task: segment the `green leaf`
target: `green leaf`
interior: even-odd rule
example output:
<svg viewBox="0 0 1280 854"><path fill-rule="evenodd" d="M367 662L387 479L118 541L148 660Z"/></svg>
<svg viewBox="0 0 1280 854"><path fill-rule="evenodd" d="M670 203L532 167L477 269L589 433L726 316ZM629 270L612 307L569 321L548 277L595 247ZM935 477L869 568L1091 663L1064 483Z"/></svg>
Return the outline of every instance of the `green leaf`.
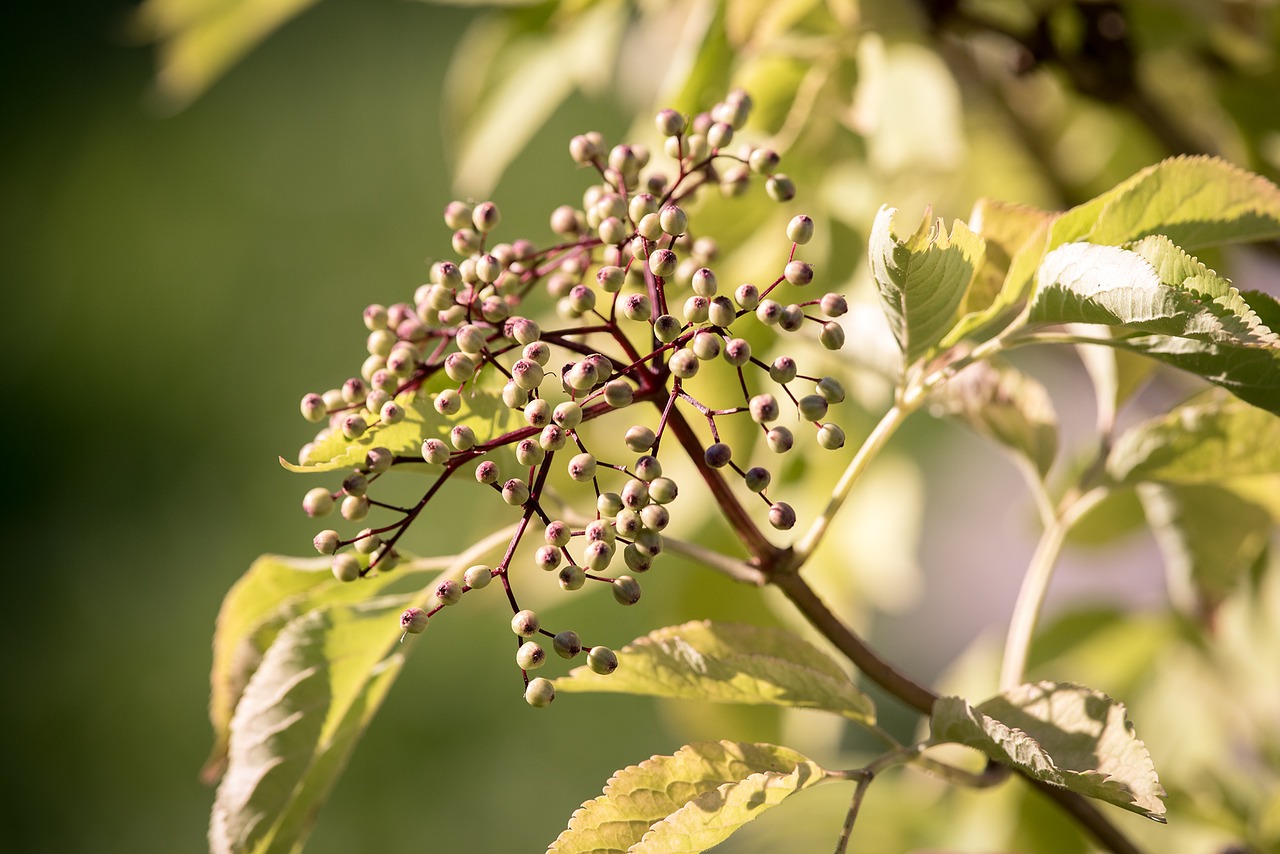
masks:
<svg viewBox="0 0 1280 854"><path fill-rule="evenodd" d="M379 707L404 661L397 615L407 602L407 597L388 597L358 604L337 604L311 611L289 623L277 637L248 684L232 718L228 768L217 791L209 832L211 853L299 851L358 738Z"/></svg>
<svg viewBox="0 0 1280 854"><path fill-rule="evenodd" d="M947 697L936 702L930 722L934 741L961 743L980 750L996 760L1010 764L1035 778L1164 822L1164 793L1145 745L1134 734L1123 704L1089 688L1065 683L1041 682L1022 685L974 707L961 698Z"/></svg>
<svg viewBox="0 0 1280 854"><path fill-rule="evenodd" d="M175 109L183 108L200 95L230 67L276 29L314 4L318 0L146 0L137 11L132 25L147 38L159 42L156 88L169 107Z"/></svg>
<svg viewBox="0 0 1280 854"><path fill-rule="evenodd" d="M722 741L687 745L671 756L656 756L620 771L609 780L602 796L587 802L575 812L568 826L548 849L552 854L611 854L617 852L676 854L702 852L729 837L736 829L792 794L825 780L827 772L801 755L787 748L770 745Z"/></svg>
<svg viewBox="0 0 1280 854"><path fill-rule="evenodd" d="M512 420L513 411L502 403L499 389L505 380L495 371L486 369L463 395L464 411L456 416L441 416L433 407L430 395L423 391L398 395L396 399L404 409L404 418L394 425L381 426L374 415L366 413L371 426L357 439L349 439L336 429L313 445L304 462L297 465L280 457L280 464L290 471L304 473L350 469L362 465L369 450L375 447L385 447L398 457L413 457L423 469L440 470L421 460L421 444L427 438L447 439L452 426L463 425L471 427L481 444L502 434ZM430 387L435 391L449 383L440 371ZM403 463L398 463L395 470L403 468Z"/></svg>
<svg viewBox="0 0 1280 854"><path fill-rule="evenodd" d="M1119 484L1151 482L1175 485L1186 485L1219 482L1230 479L1280 472L1280 418L1237 400L1212 398L1179 407L1164 415L1136 425L1119 437L1108 456L1106 473Z"/></svg>
<svg viewBox="0 0 1280 854"><path fill-rule="evenodd" d="M696 0L686 5L687 12L678 35L673 34L676 48L668 63L658 91L663 94L660 102L691 116L725 96L735 60L735 48L730 45L726 25L726 2L722 0Z"/></svg>
<svg viewBox="0 0 1280 854"><path fill-rule="evenodd" d="M956 320L956 313L985 253L983 241L957 220L949 236L940 219L933 223L927 214L916 233L905 240L898 240L891 231L895 209L882 206L873 224L869 252L870 265L891 327L908 364L912 364L943 339Z"/></svg>
<svg viewBox="0 0 1280 854"><path fill-rule="evenodd" d="M1164 558L1171 589L1181 607L1201 613L1211 611L1231 593L1265 554L1269 545L1275 521L1268 509L1246 499L1230 489L1215 485L1169 486L1145 483L1138 492Z"/></svg>
<svg viewBox="0 0 1280 854"><path fill-rule="evenodd" d="M982 435L1025 457L1043 479L1048 473L1056 456L1058 444L1058 422L1048 392L1036 379L1006 364L983 361L971 364L938 389L933 398L937 412L960 420Z"/></svg>
<svg viewBox="0 0 1280 854"><path fill-rule="evenodd" d="M632 642L618 652L619 665L615 673L603 677L582 666L574 669L570 674L555 681L558 692L608 692L750 704L765 704L831 711L868 724L874 721L874 706L832 659L795 635L780 629L703 621L659 629Z"/></svg>
<svg viewBox="0 0 1280 854"><path fill-rule="evenodd" d="M329 558L302 559L265 554L256 560L228 592L219 611L214 635L211 674L210 718L216 741L201 775L209 783L215 782L223 774L230 735L229 728L234 709L251 677L260 665L264 654L286 624L308 611L328 604L357 601L380 593L397 575L376 572L355 583L341 583L333 576Z"/></svg>

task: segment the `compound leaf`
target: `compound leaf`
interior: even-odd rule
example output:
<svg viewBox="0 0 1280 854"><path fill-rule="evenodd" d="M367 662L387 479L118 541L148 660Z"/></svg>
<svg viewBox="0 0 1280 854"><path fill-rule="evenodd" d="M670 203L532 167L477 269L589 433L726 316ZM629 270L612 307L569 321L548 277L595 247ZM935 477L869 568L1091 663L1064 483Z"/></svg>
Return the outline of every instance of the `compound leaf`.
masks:
<svg viewBox="0 0 1280 854"><path fill-rule="evenodd" d="M379 707L403 663L397 614L408 601L407 597L386 597L356 604L342 603L311 610L290 622L275 639L245 689L231 721L228 769L217 791L209 831L211 854L299 851L358 738Z"/></svg>
<svg viewBox="0 0 1280 854"><path fill-rule="evenodd" d="M1161 822L1165 812L1164 793L1145 745L1135 736L1122 704L1092 689L1065 683L1042 682L1021 685L975 707L959 697L942 698L935 704L931 720L933 740L944 742L956 742L973 747L1042 781L1113 804Z"/></svg>
<svg viewBox="0 0 1280 854"><path fill-rule="evenodd" d="M885 206L877 214L870 237L869 261L890 326L909 366L941 341L954 324L964 296L982 262L985 250L983 240L957 220L948 236L940 218L935 224L927 214L918 230L905 240L898 240L891 231L895 209Z"/></svg>
<svg viewBox="0 0 1280 854"><path fill-rule="evenodd" d="M610 692L748 704L760 704L823 709L869 724L874 720L874 706L833 660L800 638L782 629L701 621L659 629L632 642L618 652L618 670L604 677L584 667L575 668L570 674L555 681L558 692Z"/></svg>
<svg viewBox="0 0 1280 854"><path fill-rule="evenodd" d="M548 849L555 854L611 854L615 852L678 854L704 851L727 838L738 828L788 796L824 780L827 772L795 751L772 745L722 741L686 745L671 756L657 756L621 770L608 781L603 794L576 810L568 826Z"/></svg>

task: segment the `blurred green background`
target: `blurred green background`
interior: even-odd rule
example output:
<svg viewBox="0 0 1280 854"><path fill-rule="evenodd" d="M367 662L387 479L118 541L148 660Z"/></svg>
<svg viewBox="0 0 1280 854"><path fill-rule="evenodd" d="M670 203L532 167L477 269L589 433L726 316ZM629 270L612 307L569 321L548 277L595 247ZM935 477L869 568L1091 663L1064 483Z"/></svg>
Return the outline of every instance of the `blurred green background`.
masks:
<svg viewBox="0 0 1280 854"><path fill-rule="evenodd" d="M260 552L307 554L315 527L297 508L308 482L276 465L309 437L296 401L353 374L363 355L362 306L407 298L449 242L438 214L453 194L439 99L448 62L472 12L399 0L327 0L277 32L185 111L167 116L148 95L155 57L128 35L129 7L117 3L25 4L11 17L14 45L3 53L0 220L8 441L20 448L6 529L15 548L0 624L12 669L3 709L4 769L0 848L9 852L201 851L213 792L197 779L211 740L205 717L210 637L221 596ZM519 703L503 609L495 598L447 616L412 658L322 815L308 852L540 850L615 769L699 737L782 739L799 748L840 745L840 733L816 720L752 710L703 710L582 695L537 715ZM927 679L985 626L1002 626L1035 535L1019 480L998 454L954 429L922 420L901 437L919 460L891 454L851 507L834 548L857 541L864 567L826 578L827 590L881 595L878 635L893 658ZM891 200L911 219L932 195L947 201L946 216L963 216L975 188L1049 206L1062 202L1002 141L1004 154L923 179L909 169L877 183L843 163L823 202L844 218L832 256L857 256L870 210ZM598 128L614 139L631 120L618 107L576 96L555 113L495 192L509 233L547 239L546 212L581 195L563 143L573 133ZM648 582L640 608L562 606L565 624L621 642L656 626L705 615L770 620L757 594L674 562ZM967 793L943 808L936 788L899 789L888 781L873 787L859 831L870 846L905 846L922 814L977 847L1003 815L1027 813L1071 852L1080 847L1037 802ZM1069 556L1058 594L1163 603L1162 582L1146 536L1110 553ZM782 832L797 850L830 848L848 795L838 787L804 796L819 821L788 808L762 821L738 850L769 849ZM460 503L417 535L416 548L451 552L484 526ZM1109 182L1156 158L1149 146L1115 145ZM1080 373L1050 360L1031 364L1066 395L1080 392ZM991 142L982 116L968 116L975 140ZM1091 413L1066 410L1067 426L1079 430ZM926 598L920 565L932 572Z"/></svg>

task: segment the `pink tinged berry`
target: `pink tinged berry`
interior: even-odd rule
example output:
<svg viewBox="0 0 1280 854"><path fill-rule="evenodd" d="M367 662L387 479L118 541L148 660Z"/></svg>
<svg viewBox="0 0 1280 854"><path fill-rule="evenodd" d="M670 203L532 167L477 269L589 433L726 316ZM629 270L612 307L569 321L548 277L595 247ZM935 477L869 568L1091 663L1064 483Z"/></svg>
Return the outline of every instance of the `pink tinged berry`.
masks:
<svg viewBox="0 0 1280 854"><path fill-rule="evenodd" d="M648 485L645 481L637 479L631 479L624 486L621 495L624 506L629 509L638 510L648 504L650 500Z"/></svg>
<svg viewBox="0 0 1280 854"><path fill-rule="evenodd" d="M450 429L450 442L455 449L461 451L465 451L470 449L476 445L477 441L474 431L470 426L464 425L458 425Z"/></svg>
<svg viewBox="0 0 1280 854"><path fill-rule="evenodd" d="M811 265L801 261L790 261L784 269L784 278L790 283L797 286L804 286L810 284L813 279L813 270Z"/></svg>
<svg viewBox="0 0 1280 854"><path fill-rule="evenodd" d="M567 435L564 429L559 425L552 423L543 428L538 438L538 445L548 452L559 450L564 447L567 442Z"/></svg>
<svg viewBox="0 0 1280 854"><path fill-rule="evenodd" d="M571 564L563 567L558 574L558 582L561 588L566 591L574 591L580 589L584 586L586 579L585 571L579 566Z"/></svg>
<svg viewBox="0 0 1280 854"><path fill-rule="evenodd" d="M308 491L304 496L302 504L304 511L309 516L315 518L326 516L334 510L335 500L332 494L326 489L322 487L317 487Z"/></svg>
<svg viewBox="0 0 1280 854"><path fill-rule="evenodd" d="M561 562L562 553L558 548L549 545L545 545L537 548L534 555L534 564L541 570L550 572L558 568Z"/></svg>
<svg viewBox="0 0 1280 854"><path fill-rule="evenodd" d="M334 555L331 566L332 572L337 580L344 582L352 582L359 577L361 569L360 561L355 555L348 553Z"/></svg>
<svg viewBox="0 0 1280 854"><path fill-rule="evenodd" d="M745 311L753 311L758 307L760 300L759 290L755 285L748 283L744 283L734 290L734 300L739 307Z"/></svg>
<svg viewBox="0 0 1280 854"><path fill-rule="evenodd" d="M777 152L771 149L762 148L753 150L748 159L749 166L752 172L763 175L773 175L780 163L780 157Z"/></svg>
<svg viewBox="0 0 1280 854"><path fill-rule="evenodd" d="M369 499L365 496L360 496L348 495L343 500L340 508L340 512L343 517L349 521L359 521L367 516L370 508L370 504Z"/></svg>
<svg viewBox="0 0 1280 854"><path fill-rule="evenodd" d="M604 646L594 646L588 652L587 659L588 667L597 674L606 675L610 674L618 668L618 658L612 649Z"/></svg>
<svg viewBox="0 0 1280 854"><path fill-rule="evenodd" d="M521 409L528 403L530 396L528 391L522 388L513 381L508 381L503 387L501 394L501 398L505 406L511 409Z"/></svg>
<svg viewBox="0 0 1280 854"><path fill-rule="evenodd" d="M695 353L690 350L682 349L672 353L668 361L668 367L673 376L682 379L689 379L697 374L700 366L700 362Z"/></svg>
<svg viewBox="0 0 1280 854"><path fill-rule="evenodd" d="M382 540L377 534L373 533L372 529L365 528L358 533L352 546L355 551L360 554L370 555L377 551L382 545Z"/></svg>
<svg viewBox="0 0 1280 854"><path fill-rule="evenodd" d="M545 368L550 358L551 353L550 348L545 342L538 341L527 345L522 349L522 357L533 361Z"/></svg>
<svg viewBox="0 0 1280 854"><path fill-rule="evenodd" d="M691 285L696 295L710 298L716 294L718 285L715 273L709 268L705 267L701 267L694 272L691 281Z"/></svg>
<svg viewBox="0 0 1280 854"><path fill-rule="evenodd" d="M769 370L770 378L775 382L782 384L788 383L796 377L798 371L798 367L795 361L792 357L783 355L776 358L772 363Z"/></svg>
<svg viewBox="0 0 1280 854"><path fill-rule="evenodd" d="M450 353L446 358L444 364L445 373L452 381L461 383L471 379L476 370L476 365L472 357L465 353Z"/></svg>
<svg viewBox="0 0 1280 854"><path fill-rule="evenodd" d="M596 471L597 462L595 457L588 453L581 453L574 456L570 461L567 467L569 476L574 480L580 482L586 482L592 480Z"/></svg>
<svg viewBox="0 0 1280 854"><path fill-rule="evenodd" d="M315 393L309 393L303 397L300 407L303 417L308 421L315 423L323 421L326 417L328 413L328 409L322 396Z"/></svg>
<svg viewBox="0 0 1280 854"><path fill-rule="evenodd" d="M768 512L769 523L776 529L781 530L788 530L795 526L796 520L796 514L793 508L788 504L784 502L778 502L771 505Z"/></svg>
<svg viewBox="0 0 1280 854"><path fill-rule="evenodd" d="M670 236L679 236L685 234L688 229L688 217L684 210L677 205L672 204L663 207L659 215L661 230Z"/></svg>
<svg viewBox="0 0 1280 854"><path fill-rule="evenodd" d="M812 218L802 214L792 218L787 227L787 236L793 243L801 245L806 244L812 239L814 232L814 222Z"/></svg>
<svg viewBox="0 0 1280 854"><path fill-rule="evenodd" d="M555 689L552 681L539 677L529 681L524 693L524 699L529 705L535 708L542 708L551 704L555 697Z"/></svg>
<svg viewBox="0 0 1280 854"><path fill-rule="evenodd" d="M621 290L626 278L626 271L621 267L609 265L600 268L596 277L597 283L604 292L615 293Z"/></svg>
<svg viewBox="0 0 1280 854"><path fill-rule="evenodd" d="M633 425L627 429L624 435L624 443L629 450L638 453L651 449L656 439L656 435L652 429L642 425Z"/></svg>
<svg viewBox="0 0 1280 854"><path fill-rule="evenodd" d="M612 559L614 552L614 547L610 543L602 541L596 541L587 544L582 551L582 562L587 569L597 572L607 569Z"/></svg>
<svg viewBox="0 0 1280 854"><path fill-rule="evenodd" d="M648 571L652 567L653 561L653 556L640 549L635 543L630 543L624 549L623 554L624 562L629 570L638 573L643 573ZM648 533L655 533L651 531Z"/></svg>
<svg viewBox="0 0 1280 854"><path fill-rule="evenodd" d="M343 492L348 495L364 495L367 491L369 485L367 477L362 473L357 471L347 475L344 479L342 485Z"/></svg>
<svg viewBox="0 0 1280 854"><path fill-rule="evenodd" d="M472 212L471 221L477 231L487 232L493 229L500 222L500 213L498 207L492 202L486 201L476 206Z"/></svg>
<svg viewBox="0 0 1280 854"><path fill-rule="evenodd" d="M623 575L617 578L612 584L612 590L615 600L620 604L626 606L635 604L641 597L641 588L639 582L630 576Z"/></svg>
<svg viewBox="0 0 1280 854"><path fill-rule="evenodd" d="M771 450L779 454L787 452L793 447L794 441L793 435L789 429L780 425L769 430L766 436L766 441Z"/></svg>
<svg viewBox="0 0 1280 854"><path fill-rule="evenodd" d="M739 338L729 339L724 348L724 358L731 365L738 367L744 366L750 361L751 353L751 345L744 339Z"/></svg>
<svg viewBox="0 0 1280 854"><path fill-rule="evenodd" d="M778 325L781 319L783 311L783 306L779 303L771 299L766 298L759 303L755 309L756 315L759 321L767 326L773 326Z"/></svg>
<svg viewBox="0 0 1280 854"><path fill-rule="evenodd" d="M681 324L674 316L667 314L657 316L653 323L654 336L662 343L669 343L675 340L680 334L682 330Z"/></svg>
<svg viewBox="0 0 1280 854"><path fill-rule="evenodd" d="M549 523L544 533L544 538L547 544L557 548L561 548L569 544L572 534L572 530L569 525L562 521L556 520Z"/></svg>
<svg viewBox="0 0 1280 854"><path fill-rule="evenodd" d="M369 331L373 331L387 328L388 322L388 313L386 307L379 304L370 304L364 310L362 315L365 326Z"/></svg>
<svg viewBox="0 0 1280 854"><path fill-rule="evenodd" d="M340 538L337 532L333 530L326 529L317 534L313 539L313 545L318 552L323 555L331 555L335 554L340 544Z"/></svg>
<svg viewBox="0 0 1280 854"><path fill-rule="evenodd" d="M789 304L783 308L778 326L786 332L794 332L799 330L803 325L805 318L802 307L797 304Z"/></svg>
<svg viewBox="0 0 1280 854"><path fill-rule="evenodd" d="M646 528L657 531L663 530L669 524L670 518L670 512L666 507L656 504L650 504L640 509L640 516Z"/></svg>
<svg viewBox="0 0 1280 854"><path fill-rule="evenodd" d="M708 318L714 326L725 328L729 327L737 319L737 313L735 305L727 296L715 296L710 300Z"/></svg>
<svg viewBox="0 0 1280 854"><path fill-rule="evenodd" d="M515 450L515 456L518 463L523 466L535 466L540 464L545 458L546 451L533 439L524 439L517 443Z"/></svg>
<svg viewBox="0 0 1280 854"><path fill-rule="evenodd" d="M673 137L682 133L685 127L685 120L682 114L672 109L663 109L656 116L655 123L659 133L666 137Z"/></svg>
<svg viewBox="0 0 1280 854"><path fill-rule="evenodd" d="M440 415L453 415L460 411L462 402L461 397L456 390L451 389L447 389L438 393L433 402L433 407Z"/></svg>
<svg viewBox="0 0 1280 854"><path fill-rule="evenodd" d="M621 408L630 405L634 398L634 391L629 383L621 378L606 383L603 390L605 400L612 408Z"/></svg>
<svg viewBox="0 0 1280 854"><path fill-rule="evenodd" d="M662 466L657 457L650 455L645 455L638 458L634 467L637 479L649 483L662 475Z"/></svg>
<svg viewBox="0 0 1280 854"><path fill-rule="evenodd" d="M648 296L643 294L629 294L621 300L621 309L624 316L633 321L649 321L652 309L652 304Z"/></svg>
<svg viewBox="0 0 1280 854"><path fill-rule="evenodd" d="M455 200L448 203L444 210L444 219L447 226L451 229L458 229L472 225L472 205L462 201Z"/></svg>
<svg viewBox="0 0 1280 854"><path fill-rule="evenodd" d="M776 173L766 180L766 191L770 198L777 202L786 202L794 199L796 192L795 184L788 176L782 173Z"/></svg>
<svg viewBox="0 0 1280 854"><path fill-rule="evenodd" d="M697 358L703 361L708 361L719 357L722 351L722 340L717 333L701 330L694 335L690 347Z"/></svg>
<svg viewBox="0 0 1280 854"><path fill-rule="evenodd" d="M597 497L596 506L597 511L602 517L609 518L614 518L623 508L622 498L617 492L603 492Z"/></svg>
<svg viewBox="0 0 1280 854"><path fill-rule="evenodd" d="M610 216L601 221L597 229L597 234L601 242L610 245L620 244L627 239L628 233L626 226L619 217Z"/></svg>
<svg viewBox="0 0 1280 854"><path fill-rule="evenodd" d="M425 461L432 464L442 464L448 460L450 453L449 447L442 440L435 438L428 438L422 444L422 456Z"/></svg>
<svg viewBox="0 0 1280 854"><path fill-rule="evenodd" d="M354 440L360 437L367 429L367 423L362 416L356 414L352 414L343 418L341 424L341 429L344 436L348 439Z"/></svg>
<svg viewBox="0 0 1280 854"><path fill-rule="evenodd" d="M848 304L846 299L843 295L835 293L828 293L823 296L820 301L820 310L828 317L834 318L846 314L848 310Z"/></svg>
<svg viewBox="0 0 1280 854"><path fill-rule="evenodd" d="M715 122L707 132L707 143L714 149L721 149L726 147L731 144L734 136L734 129L731 123L725 122Z"/></svg>
<svg viewBox="0 0 1280 854"><path fill-rule="evenodd" d="M438 600L444 605L452 605L456 604L460 601L463 594L463 590L462 585L451 579L446 579L437 585L434 592Z"/></svg>
<svg viewBox="0 0 1280 854"><path fill-rule="evenodd" d="M540 385L544 377L544 368L535 361L522 358L513 363L511 370L512 379L521 389L532 390Z"/></svg>
<svg viewBox="0 0 1280 854"><path fill-rule="evenodd" d="M678 263L678 258L675 253L667 249L659 249L651 254L648 259L648 265L651 273L655 276L662 278L671 277L675 273Z"/></svg>
<svg viewBox="0 0 1280 854"><path fill-rule="evenodd" d="M546 652L540 644L534 641L527 641L519 647L516 656L516 662L521 669L526 671L538 669L546 663Z"/></svg>
<svg viewBox="0 0 1280 854"><path fill-rule="evenodd" d="M683 307L683 315L688 323L695 324L707 322L709 314L709 300L705 297L695 295L687 299Z"/></svg>
<svg viewBox="0 0 1280 854"><path fill-rule="evenodd" d="M522 480L518 478L512 478L505 482L502 489L502 497L505 503L512 506L522 506L530 499L530 490L528 485Z"/></svg>
<svg viewBox="0 0 1280 854"><path fill-rule="evenodd" d="M571 401L565 401L556 406L552 414L552 419L555 424L565 429L572 429L581 423L583 415L581 404Z"/></svg>
<svg viewBox="0 0 1280 854"><path fill-rule="evenodd" d="M475 477L477 481L482 484L492 484L496 483L500 475L498 466L493 461L485 460L478 464L475 470Z"/></svg>
<svg viewBox="0 0 1280 854"><path fill-rule="evenodd" d="M392 425L398 423L404 419L406 410L394 401L388 401L382 405L379 414L381 422L385 425Z"/></svg>
<svg viewBox="0 0 1280 854"><path fill-rule="evenodd" d="M426 611L418 607L411 607L402 612L400 619L400 624L403 631L412 634L418 634L425 630L429 621L429 617Z"/></svg>
<svg viewBox="0 0 1280 854"><path fill-rule="evenodd" d="M538 634L541 625L539 616L536 612L526 609L518 612L512 617L511 626L513 633L521 637L531 637Z"/></svg>

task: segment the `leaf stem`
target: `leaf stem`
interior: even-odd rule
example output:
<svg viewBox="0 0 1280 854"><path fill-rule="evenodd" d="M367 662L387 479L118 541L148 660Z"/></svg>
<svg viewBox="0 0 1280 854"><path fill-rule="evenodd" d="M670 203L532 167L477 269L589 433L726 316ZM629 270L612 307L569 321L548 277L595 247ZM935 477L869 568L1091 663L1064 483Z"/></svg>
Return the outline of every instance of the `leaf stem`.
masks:
<svg viewBox="0 0 1280 854"><path fill-rule="evenodd" d="M1006 691L1018 686L1023 680L1031 642L1045 597L1067 533L1080 518L1107 495L1107 490L1097 488L1073 500L1046 526L1030 562L1015 604L1007 636L1001 670L1000 689Z"/></svg>

